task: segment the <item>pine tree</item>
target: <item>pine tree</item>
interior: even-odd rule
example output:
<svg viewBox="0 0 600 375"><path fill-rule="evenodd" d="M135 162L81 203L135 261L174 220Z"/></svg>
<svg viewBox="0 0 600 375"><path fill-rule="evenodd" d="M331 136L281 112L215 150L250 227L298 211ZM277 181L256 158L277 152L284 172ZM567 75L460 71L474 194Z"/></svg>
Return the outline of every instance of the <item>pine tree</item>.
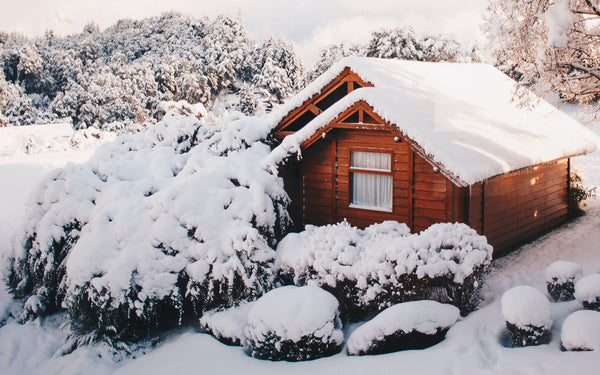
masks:
<svg viewBox="0 0 600 375"><path fill-rule="evenodd" d="M451 37L442 35L419 35L410 27L383 29L372 32L370 40L364 45L354 45L348 48L342 44L338 45L331 45L322 51L319 59L309 75L313 78L321 74L335 62L346 56L354 55L383 58L438 62L442 61L451 62L480 62L477 46L469 47L462 45Z"/></svg>

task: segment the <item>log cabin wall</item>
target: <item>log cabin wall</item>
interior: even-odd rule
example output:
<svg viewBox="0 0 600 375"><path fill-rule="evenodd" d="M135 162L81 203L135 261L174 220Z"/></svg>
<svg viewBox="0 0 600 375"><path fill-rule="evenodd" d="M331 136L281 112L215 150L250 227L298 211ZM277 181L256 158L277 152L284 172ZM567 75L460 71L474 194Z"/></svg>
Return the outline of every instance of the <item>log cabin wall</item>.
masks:
<svg viewBox="0 0 600 375"><path fill-rule="evenodd" d="M469 219L470 226L485 234L489 242L495 249L494 256L502 255L519 245L534 238L566 221L569 217L568 206L569 165L568 158L501 175L471 186L470 192Z"/></svg>
<svg viewBox="0 0 600 375"><path fill-rule="evenodd" d="M452 220L454 206L452 199L453 186L451 182L439 172L434 172L433 166L420 156L413 152L414 167L413 168L413 224L411 228L412 232L420 232L435 223L447 222Z"/></svg>
<svg viewBox="0 0 600 375"><path fill-rule="evenodd" d="M363 228L369 225L387 220L394 220L407 224L413 232L422 231L434 223L460 220L464 220L464 189L459 189L440 173L434 171L433 167L413 150L407 142L393 140L397 133L387 130L369 130L342 128L335 129L303 151L302 170L303 224L321 225L339 222L345 219L352 225ZM351 151L364 151L390 153L392 162L391 173L393 180L392 211L351 207L351 185L350 155Z"/></svg>
<svg viewBox="0 0 600 375"><path fill-rule="evenodd" d="M332 137L327 137L316 142L308 149L303 152L303 156L301 164L302 182L302 214L303 224L325 225L337 222L334 215L335 179L335 139Z"/></svg>
<svg viewBox="0 0 600 375"><path fill-rule="evenodd" d="M345 219L352 225L363 228L372 224L388 220L394 220L408 224L410 220L409 211L409 154L410 150L406 142L395 142L393 133L389 131L373 131L346 129L337 129L334 134L337 146L336 160L337 164L336 187L337 188L335 211L336 223ZM392 212L351 207L351 186L350 155L351 151L363 151L389 153L392 161L391 166L391 172L393 181Z"/></svg>

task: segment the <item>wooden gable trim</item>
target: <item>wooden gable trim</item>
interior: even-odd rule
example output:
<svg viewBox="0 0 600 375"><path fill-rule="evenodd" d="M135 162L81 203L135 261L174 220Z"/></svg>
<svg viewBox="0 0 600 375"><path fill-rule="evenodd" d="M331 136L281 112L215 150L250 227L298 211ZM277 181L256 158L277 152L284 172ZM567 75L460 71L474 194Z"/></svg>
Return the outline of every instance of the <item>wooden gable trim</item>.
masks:
<svg viewBox="0 0 600 375"><path fill-rule="evenodd" d="M429 156L424 151L419 145L408 137L395 126L377 114L372 106L363 100L356 102L351 106L338 115L335 119L325 126L316 131L312 136L301 144L301 150L305 150L332 130L337 128L346 129L372 130L379 131L389 131L401 141L406 142L414 152L422 158L451 182L458 187L465 187L469 185L467 184L446 170L443 165L435 161ZM364 111L381 124L347 123L341 122L358 110Z"/></svg>
<svg viewBox="0 0 600 375"><path fill-rule="evenodd" d="M288 113L277 125L274 130L275 138L282 139L291 132L285 130L287 127L307 111L311 111L314 115L319 115L322 111L317 107L315 105L320 99L325 97L345 83L348 83L348 93L356 89L355 82L362 87L373 87L372 83L365 81L357 74L347 67L335 78L328 84L322 88L320 92L303 102L303 104Z"/></svg>

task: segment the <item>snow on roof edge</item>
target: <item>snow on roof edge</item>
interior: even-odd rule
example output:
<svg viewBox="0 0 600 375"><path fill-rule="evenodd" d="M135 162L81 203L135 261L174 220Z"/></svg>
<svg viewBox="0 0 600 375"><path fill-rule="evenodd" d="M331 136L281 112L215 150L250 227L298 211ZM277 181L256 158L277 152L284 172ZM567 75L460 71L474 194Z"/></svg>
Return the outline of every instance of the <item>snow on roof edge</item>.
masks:
<svg viewBox="0 0 600 375"><path fill-rule="evenodd" d="M424 132L418 126L412 125L407 121L394 115L394 110L398 101L396 97L402 97L402 93L399 89L369 87L355 90L330 107L294 134L288 136L270 154L266 163L272 171L285 159L295 154L301 157L301 145L314 134L327 125L349 107L360 101L364 101L368 104L385 120L394 125L409 139L419 145L430 160L440 165L451 179L462 185L470 185L491 178L495 176L563 158L594 152L600 148L600 138L577 122L547 102L543 101L542 109L548 111L551 106L549 116L558 117L568 123L563 128L559 127L558 131L572 130L571 138L576 137L583 142L578 146L547 153L545 157L540 157L524 154L522 159L503 163L500 159L494 166L489 163L480 164L477 159L465 166L461 165L460 154L464 157L462 161L469 159L469 147L475 147L470 144L464 144L462 152L458 152L456 147L441 151L436 149L437 141L447 135L442 130L442 135L432 142L428 140L435 135L435 127ZM564 140L563 134L553 134L551 141L560 142ZM481 150L470 152L471 156L485 153L486 148L481 146ZM549 148L541 142L537 147ZM573 124L577 125L571 129L566 129ZM460 129L454 129L455 136ZM516 139L521 135L515 134ZM468 169L475 166L475 170Z"/></svg>
<svg viewBox="0 0 600 375"><path fill-rule="evenodd" d="M317 94L328 84L332 81L347 68L352 69L351 64L352 60L357 59L362 59L362 57L354 56L350 56L342 59L335 63L313 81L295 95L280 105L268 115L268 121L274 129L281 120L287 116L290 112L299 107L307 100Z"/></svg>

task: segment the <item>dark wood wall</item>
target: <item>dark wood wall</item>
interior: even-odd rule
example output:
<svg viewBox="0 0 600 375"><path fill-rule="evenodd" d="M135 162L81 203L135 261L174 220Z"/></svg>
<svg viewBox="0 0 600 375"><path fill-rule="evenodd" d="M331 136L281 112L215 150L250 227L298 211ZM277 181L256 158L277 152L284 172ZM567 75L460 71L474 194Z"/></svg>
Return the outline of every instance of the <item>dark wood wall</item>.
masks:
<svg viewBox="0 0 600 375"><path fill-rule="evenodd" d="M423 230L433 223L451 221L457 208L453 199L454 185L441 174L433 171L433 167L413 151L406 141L398 142L394 141L395 134L390 131L361 130L343 128L332 131L303 151L302 169L303 181L303 224L323 225L346 220L353 225L362 228L374 223L390 220L406 223L414 233ZM350 207L351 198L350 155L351 150L362 151L375 151L390 152L392 156L393 196L393 208L392 212L365 209Z"/></svg>
<svg viewBox="0 0 600 375"><path fill-rule="evenodd" d="M363 228L374 223L389 220L394 220L405 223L409 223L408 173L409 165L409 147L403 142L394 142L394 135L389 131L371 131L348 129L337 129L332 135L336 137L337 151L337 172L336 221L347 220L353 225ZM392 156L393 196L393 208L392 212L379 211L349 207L351 200L350 171L350 154L352 150L359 151L390 152Z"/></svg>
<svg viewBox="0 0 600 375"><path fill-rule="evenodd" d="M309 148L303 151L302 166L302 202L303 224L325 225L337 222L334 215L335 191L335 139L332 137L327 137L316 142Z"/></svg>
<svg viewBox="0 0 600 375"><path fill-rule="evenodd" d="M486 235L488 242L495 247L495 256L500 255L527 241L532 239L564 222L568 219L568 189L569 159L564 159L557 161L536 166L498 176L472 186L470 191L469 222L471 227Z"/></svg>
<svg viewBox="0 0 600 375"><path fill-rule="evenodd" d="M446 222L451 220L452 214L449 202L452 196L452 186L449 182L446 177L439 173L434 173L433 168L427 161L413 152L414 165L413 172L414 177L413 200L413 225L411 228L413 232L419 232L427 228L434 223Z"/></svg>

